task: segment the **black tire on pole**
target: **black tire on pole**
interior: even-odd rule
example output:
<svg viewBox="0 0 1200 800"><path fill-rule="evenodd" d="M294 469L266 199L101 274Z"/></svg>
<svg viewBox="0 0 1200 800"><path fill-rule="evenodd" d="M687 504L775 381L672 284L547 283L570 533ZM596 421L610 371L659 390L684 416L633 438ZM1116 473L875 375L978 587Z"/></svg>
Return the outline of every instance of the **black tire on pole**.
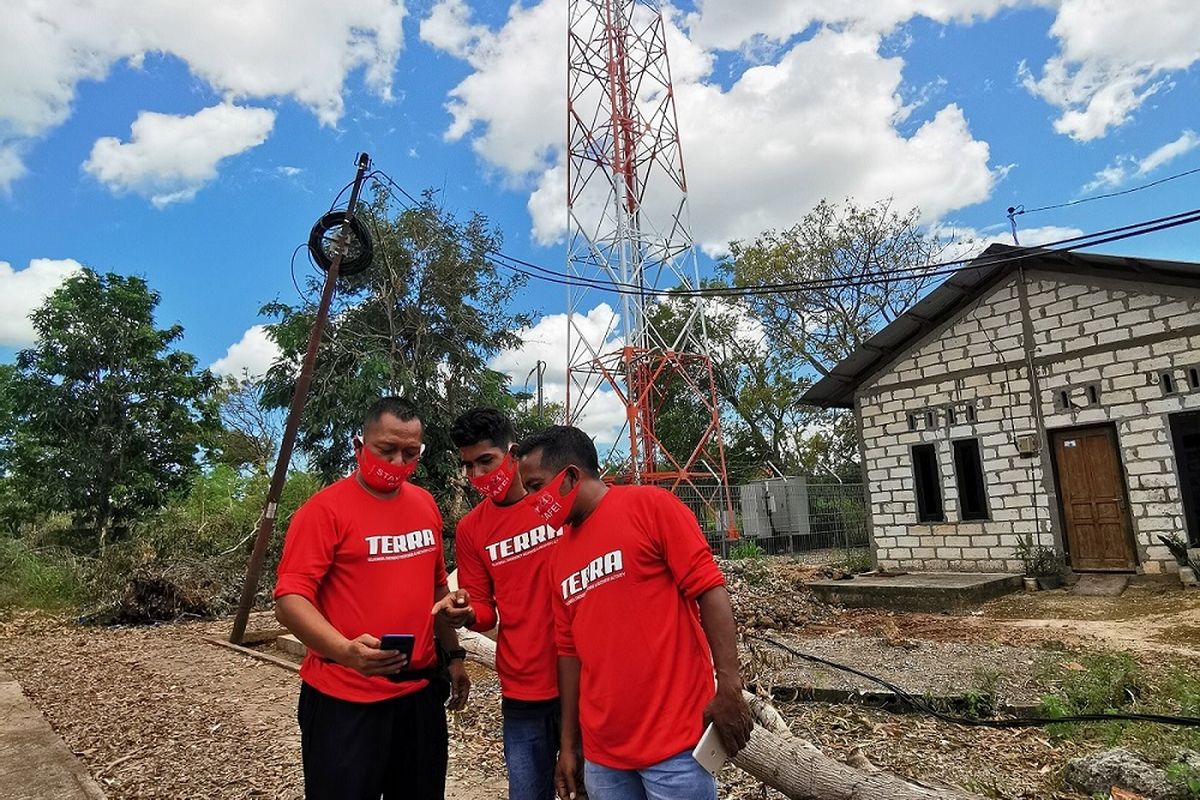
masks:
<svg viewBox="0 0 1200 800"><path fill-rule="evenodd" d="M329 249L333 235L344 226L348 226L350 235L346 253L339 268L339 277L353 276L364 271L370 266L373 255L373 244L365 225L355 215L349 215L344 211L333 211L322 216L314 225L310 233L308 247L315 262L323 271L328 272L334 256Z"/></svg>

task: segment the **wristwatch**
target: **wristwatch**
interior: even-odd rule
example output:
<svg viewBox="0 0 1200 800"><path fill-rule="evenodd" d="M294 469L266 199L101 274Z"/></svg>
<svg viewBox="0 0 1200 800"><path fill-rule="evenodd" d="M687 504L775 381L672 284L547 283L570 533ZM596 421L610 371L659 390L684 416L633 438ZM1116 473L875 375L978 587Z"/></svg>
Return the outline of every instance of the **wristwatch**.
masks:
<svg viewBox="0 0 1200 800"><path fill-rule="evenodd" d="M468 652L464 649L460 648L447 651L447 662L457 659L465 661Z"/></svg>

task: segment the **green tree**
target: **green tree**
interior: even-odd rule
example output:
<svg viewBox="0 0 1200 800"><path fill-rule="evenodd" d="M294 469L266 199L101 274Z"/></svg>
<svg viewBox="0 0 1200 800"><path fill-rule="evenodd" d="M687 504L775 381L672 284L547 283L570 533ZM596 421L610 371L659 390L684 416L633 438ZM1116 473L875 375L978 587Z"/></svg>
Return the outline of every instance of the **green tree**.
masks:
<svg viewBox="0 0 1200 800"><path fill-rule="evenodd" d="M226 375L220 382L214 394L214 398L219 409L219 425L206 445L207 461L214 466L225 465L241 472L266 475L273 468L274 458L282 436L283 415L277 410L264 406L264 386L261 381L248 378L237 379Z"/></svg>
<svg viewBox="0 0 1200 800"><path fill-rule="evenodd" d="M752 242L734 242L722 269L732 286L740 288L799 281L810 285L802 290L749 294L736 301L761 335L759 348L735 347L718 361L724 396L736 413L743 446L767 459L780 470L857 480L857 443L852 416L803 406L798 402L809 386L915 303L936 280L925 267L941 258L948 244L919 226L917 209L899 215L887 201L861 207L850 200L839 206L822 201L797 224L783 231L767 231Z"/></svg>
<svg viewBox="0 0 1200 800"><path fill-rule="evenodd" d="M76 528L86 532L98 551L144 513L161 508L169 497L187 488L197 469L198 449L216 419L209 397L216 381L207 371L198 371L195 357L171 347L184 333L179 325L155 328L154 311L160 299L141 278L84 271L68 279L31 317L39 342L20 353L2 388L6 397L0 404L11 408L11 433L0 440L0 460L11 488L39 512L63 511L71 514Z"/></svg>
<svg viewBox="0 0 1200 800"><path fill-rule="evenodd" d="M359 210L374 238L374 260L367 272L341 280L316 363L313 386L300 426L298 444L314 471L327 483L348 473L353 464L352 437L359 432L364 410L383 394L403 395L419 410L426 425L426 445L419 480L437 496L450 517L467 501L449 433L453 418L478 403L497 406L517 415L520 409L504 375L487 367L488 360L500 350L521 343L516 332L530 321L505 310L522 281L501 273L487 255L500 247L500 234L478 213L462 223L436 205L428 193L420 204L394 212L385 193L379 192ZM303 356L316 310L313 301L294 306L278 302L265 305L263 313L279 318L269 328L282 352L264 380L264 402L268 407L287 408L294 389L297 364ZM315 297L319 282L309 283Z"/></svg>
<svg viewBox="0 0 1200 800"><path fill-rule="evenodd" d="M912 306L937 279L922 267L938 260L948 244L919 226L919 212L914 209L900 216L887 200L865 207L848 200L841 207L822 201L797 224L783 231L767 231L752 242L732 242L724 271L737 288L764 284L821 282L819 286L799 290L754 294L743 298L774 349L793 373L823 376L881 328Z"/></svg>
<svg viewBox="0 0 1200 800"><path fill-rule="evenodd" d="M23 495L13 476L13 464L15 457L17 415L16 411L15 382L18 375L14 364L0 364L0 529L11 535L17 535L24 524L33 521L37 516L36 511Z"/></svg>

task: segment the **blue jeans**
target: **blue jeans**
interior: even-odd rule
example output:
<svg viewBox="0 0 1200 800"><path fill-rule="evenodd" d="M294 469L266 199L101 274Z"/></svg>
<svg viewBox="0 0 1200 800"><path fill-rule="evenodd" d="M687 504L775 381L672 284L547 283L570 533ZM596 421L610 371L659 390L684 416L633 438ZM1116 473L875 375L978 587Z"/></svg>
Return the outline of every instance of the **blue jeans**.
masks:
<svg viewBox="0 0 1200 800"><path fill-rule="evenodd" d="M617 770L586 761L584 781L590 800L716 800L716 780L692 757L690 749L642 770Z"/></svg>
<svg viewBox="0 0 1200 800"><path fill-rule="evenodd" d="M546 701L519 701L502 697L504 753L508 772L509 800L554 800L554 774L560 742L560 704L557 699Z"/></svg>

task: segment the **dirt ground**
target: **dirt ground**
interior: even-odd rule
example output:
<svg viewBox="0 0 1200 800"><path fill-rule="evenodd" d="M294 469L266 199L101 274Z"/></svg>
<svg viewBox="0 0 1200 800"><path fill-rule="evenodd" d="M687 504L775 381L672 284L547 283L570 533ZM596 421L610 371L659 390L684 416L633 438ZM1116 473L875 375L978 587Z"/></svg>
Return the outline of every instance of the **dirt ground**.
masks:
<svg viewBox="0 0 1200 800"><path fill-rule="evenodd" d="M0 622L0 659L112 798L301 798L299 737L294 718L298 684L295 673L206 642L228 634L228 621L178 624L146 628L85 628L41 614L22 614ZM1126 649L1151 662L1194 657L1200 648L1200 592L1184 593L1153 587L1133 587L1124 598L1077 598L1063 591L1008 596L966 616L833 609L814 602L804 582L829 569L773 559L756 565L726 564L738 617L748 634L784 638L798 649L857 665L919 693L954 693L973 689L994 672L1001 695L1032 701L1042 690L1039 664L1087 649ZM795 731L835 758L861 760L925 783L956 785L994 798L1082 798L1061 789L1059 776L1066 761L1088 749L1069 740L1053 739L1040 729L1005 731L951 725L914 714L897 714L853 704L778 703ZM449 799L500 800L505 797L495 676L478 669L471 708L453 718ZM746 655L747 668L762 685L811 683L864 688L829 671L813 672L757 643ZM779 798L730 765L722 775L723 799ZM275 627L265 614L250 627Z"/></svg>
<svg viewBox="0 0 1200 800"><path fill-rule="evenodd" d="M302 798L298 728L294 720L299 684L295 673L208 643L206 638L228 636L228 622L173 625L150 628L86 629L42 616L24 616L0 625L0 657L50 723L87 766L110 798ZM476 675L474 709L453 719L449 800L494 800L504 794L498 719L489 722L486 709L498 705L498 687L493 676L480 669ZM274 627L273 620L256 621L262 627Z"/></svg>

